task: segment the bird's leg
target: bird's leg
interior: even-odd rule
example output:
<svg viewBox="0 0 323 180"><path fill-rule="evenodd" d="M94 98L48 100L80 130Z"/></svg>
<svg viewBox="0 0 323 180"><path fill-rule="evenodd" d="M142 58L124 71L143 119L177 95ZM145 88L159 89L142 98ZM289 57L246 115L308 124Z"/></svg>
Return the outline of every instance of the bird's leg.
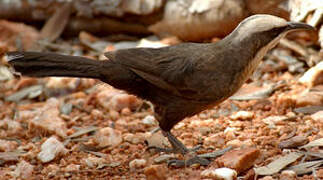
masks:
<svg viewBox="0 0 323 180"><path fill-rule="evenodd" d="M175 153L179 153L183 155L187 154L189 152L194 152L198 151L201 147L201 145L195 146L197 147L189 148L188 148L180 141L173 135L169 132L162 131L163 135L167 138L170 143L172 147L173 148L163 148L154 146L150 146L146 149L153 149L158 152Z"/></svg>
<svg viewBox="0 0 323 180"><path fill-rule="evenodd" d="M181 153L183 156L188 155L192 156L185 160L180 160L176 159L170 160L168 161L168 165L171 166L180 167L189 166L193 164L208 165L211 161L207 159L215 158L219 156L232 149L232 147L225 148L225 149L209 153L198 155L194 153L202 146L198 146L190 149L188 148L180 141L173 135L168 131L163 131L163 135L166 136L170 143L172 147L173 148L148 147L154 149L160 152L173 153Z"/></svg>
<svg viewBox="0 0 323 180"><path fill-rule="evenodd" d="M193 152L193 157L188 159L189 160L175 160L177 159L171 160L168 163L168 165L179 167L188 166L189 166L193 164L207 165L211 162L203 157L200 157L195 154L195 150L196 152L200 147L200 146L189 149L180 141L173 135L168 131L163 131L163 135L166 136L172 147L173 148L165 148L153 147L149 147L150 149L154 149L160 152L175 153L180 153L184 156L190 153L191 152Z"/></svg>

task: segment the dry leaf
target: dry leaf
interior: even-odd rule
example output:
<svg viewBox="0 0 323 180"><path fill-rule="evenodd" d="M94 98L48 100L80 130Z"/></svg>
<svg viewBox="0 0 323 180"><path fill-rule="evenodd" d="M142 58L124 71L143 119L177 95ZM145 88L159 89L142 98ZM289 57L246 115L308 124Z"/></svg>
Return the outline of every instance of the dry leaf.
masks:
<svg viewBox="0 0 323 180"><path fill-rule="evenodd" d="M254 168L255 174L260 175L271 175L277 173L288 165L294 162L299 158L303 156L303 154L301 153L293 152L285 156L281 157L278 159L272 162L266 166L258 167L259 168Z"/></svg>

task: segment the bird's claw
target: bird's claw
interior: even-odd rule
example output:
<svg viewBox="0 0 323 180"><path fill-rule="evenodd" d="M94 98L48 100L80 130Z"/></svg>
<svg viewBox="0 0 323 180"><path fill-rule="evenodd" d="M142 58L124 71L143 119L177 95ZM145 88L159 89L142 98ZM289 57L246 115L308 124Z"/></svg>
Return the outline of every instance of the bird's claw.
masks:
<svg viewBox="0 0 323 180"><path fill-rule="evenodd" d="M179 150L172 148L163 148L155 146L150 146L146 148L148 149L146 150L150 150L152 149L156 151L157 152L162 152L171 153L175 153L180 152ZM200 145L198 145L192 148L187 149L189 153L190 152L195 152L201 149L202 146Z"/></svg>
<svg viewBox="0 0 323 180"><path fill-rule="evenodd" d="M169 160L167 164L168 164L169 168L170 166L175 167L183 167L190 166L194 164L198 164L204 166L205 166L209 165L211 161L207 159L200 157L196 156L192 158L187 160L179 160L175 159L173 160Z"/></svg>
<svg viewBox="0 0 323 180"><path fill-rule="evenodd" d="M146 150L148 151L153 149L154 150L157 152L161 152L172 153L176 153L177 151L175 149L171 148L163 148L155 146L148 146Z"/></svg>

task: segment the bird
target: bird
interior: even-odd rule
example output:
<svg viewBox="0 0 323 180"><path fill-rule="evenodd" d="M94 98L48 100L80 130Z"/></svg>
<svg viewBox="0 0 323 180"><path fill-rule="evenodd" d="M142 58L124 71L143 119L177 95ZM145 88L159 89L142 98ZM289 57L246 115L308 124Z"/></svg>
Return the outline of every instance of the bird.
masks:
<svg viewBox="0 0 323 180"><path fill-rule="evenodd" d="M171 129L179 122L186 118L218 105L239 90L249 77L255 70L267 52L276 46L283 37L289 32L297 30L314 30L313 26L303 23L291 22L277 16L262 14L250 16L243 20L231 33L221 40L215 43L198 43L188 42L160 48L134 48L118 50L104 53L106 60L98 61L79 56L62 55L57 53L43 52L22 52L16 51L7 53L7 60L16 72L24 76L37 77L59 76L68 77L78 77L98 79L118 89L123 90L140 98L150 101L154 106L154 115L158 121L162 133L170 143L171 147L167 148L153 147L159 151L178 153L185 155L195 150L187 147L171 133ZM186 160L175 159L171 163L176 166L188 166L193 164L208 165L211 161L207 158L196 155Z"/></svg>

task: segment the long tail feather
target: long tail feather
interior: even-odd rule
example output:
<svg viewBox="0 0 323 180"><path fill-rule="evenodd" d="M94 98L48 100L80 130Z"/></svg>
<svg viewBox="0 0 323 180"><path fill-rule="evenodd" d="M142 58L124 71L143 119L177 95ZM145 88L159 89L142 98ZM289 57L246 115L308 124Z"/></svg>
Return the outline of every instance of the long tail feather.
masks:
<svg viewBox="0 0 323 180"><path fill-rule="evenodd" d="M30 52L9 52L7 54L8 64L12 65L15 70L23 75L28 76L37 77L58 76L75 77L96 78L100 78L101 74L100 71L103 67L102 68L103 62L89 59L83 57L75 56L62 55L54 53Z"/></svg>

